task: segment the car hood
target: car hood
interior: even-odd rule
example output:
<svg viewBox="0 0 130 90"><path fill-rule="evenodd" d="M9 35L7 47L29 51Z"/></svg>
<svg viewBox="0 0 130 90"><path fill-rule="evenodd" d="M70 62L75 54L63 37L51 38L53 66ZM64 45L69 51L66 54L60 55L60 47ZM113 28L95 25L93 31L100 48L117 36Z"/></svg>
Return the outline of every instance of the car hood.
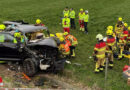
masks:
<svg viewBox="0 0 130 90"><path fill-rule="evenodd" d="M36 45L44 46L48 46L52 47L57 48L57 44L54 39L50 38L46 38L46 39L36 41L36 42L29 43L28 46L38 46Z"/></svg>

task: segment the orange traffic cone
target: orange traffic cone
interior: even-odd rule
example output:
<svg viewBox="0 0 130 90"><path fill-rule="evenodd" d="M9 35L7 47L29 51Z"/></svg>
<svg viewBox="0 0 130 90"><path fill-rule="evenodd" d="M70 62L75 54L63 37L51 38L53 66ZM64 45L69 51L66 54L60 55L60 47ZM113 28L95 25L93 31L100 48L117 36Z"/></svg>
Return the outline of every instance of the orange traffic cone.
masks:
<svg viewBox="0 0 130 90"><path fill-rule="evenodd" d="M0 79L0 87L3 87L3 81L1 76Z"/></svg>

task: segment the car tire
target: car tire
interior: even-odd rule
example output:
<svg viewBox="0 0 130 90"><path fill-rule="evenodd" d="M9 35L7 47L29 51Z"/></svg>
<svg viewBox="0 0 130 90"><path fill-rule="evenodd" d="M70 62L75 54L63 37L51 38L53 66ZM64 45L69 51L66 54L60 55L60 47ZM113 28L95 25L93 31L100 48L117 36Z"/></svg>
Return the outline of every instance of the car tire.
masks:
<svg viewBox="0 0 130 90"><path fill-rule="evenodd" d="M29 58L28 58L24 60L23 65L23 70L25 74L29 76L33 76L35 73L36 75L37 69L36 65L33 59Z"/></svg>

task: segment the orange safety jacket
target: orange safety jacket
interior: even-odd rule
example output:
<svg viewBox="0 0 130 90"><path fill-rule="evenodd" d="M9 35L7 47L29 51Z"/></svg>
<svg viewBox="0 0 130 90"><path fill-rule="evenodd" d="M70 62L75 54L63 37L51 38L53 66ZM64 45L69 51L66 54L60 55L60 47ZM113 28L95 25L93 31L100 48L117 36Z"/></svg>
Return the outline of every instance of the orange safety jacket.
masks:
<svg viewBox="0 0 130 90"><path fill-rule="evenodd" d="M108 37L106 42L107 46L107 51L108 53L112 53L112 49L113 50L116 43L116 39L113 37L108 38L110 37Z"/></svg>
<svg viewBox="0 0 130 90"><path fill-rule="evenodd" d="M69 55L70 53L70 49L69 44L65 42L65 44L60 44L59 49L60 47L60 49L64 55Z"/></svg>
<svg viewBox="0 0 130 90"><path fill-rule="evenodd" d="M67 35L65 38L65 40L69 40L72 46L76 46L78 43L77 39L72 35Z"/></svg>
<svg viewBox="0 0 130 90"><path fill-rule="evenodd" d="M94 48L94 50L96 53L95 54L97 58L105 58L106 48L106 43L105 42L101 42L97 44L96 44Z"/></svg>

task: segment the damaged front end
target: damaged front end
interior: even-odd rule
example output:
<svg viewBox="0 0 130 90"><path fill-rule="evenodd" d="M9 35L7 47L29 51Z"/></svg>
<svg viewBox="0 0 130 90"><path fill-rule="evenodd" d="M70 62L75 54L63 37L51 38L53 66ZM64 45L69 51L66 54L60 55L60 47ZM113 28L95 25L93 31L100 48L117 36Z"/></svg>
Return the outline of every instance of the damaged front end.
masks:
<svg viewBox="0 0 130 90"><path fill-rule="evenodd" d="M28 45L29 48L34 51L39 58L38 62L39 64L39 66L38 66L41 70L55 72L60 71L64 69L64 65L66 60L65 58L60 57L60 55L59 51L57 47L57 43L52 39L50 38L46 38L48 39L40 40L38 42L34 42L29 44Z"/></svg>

